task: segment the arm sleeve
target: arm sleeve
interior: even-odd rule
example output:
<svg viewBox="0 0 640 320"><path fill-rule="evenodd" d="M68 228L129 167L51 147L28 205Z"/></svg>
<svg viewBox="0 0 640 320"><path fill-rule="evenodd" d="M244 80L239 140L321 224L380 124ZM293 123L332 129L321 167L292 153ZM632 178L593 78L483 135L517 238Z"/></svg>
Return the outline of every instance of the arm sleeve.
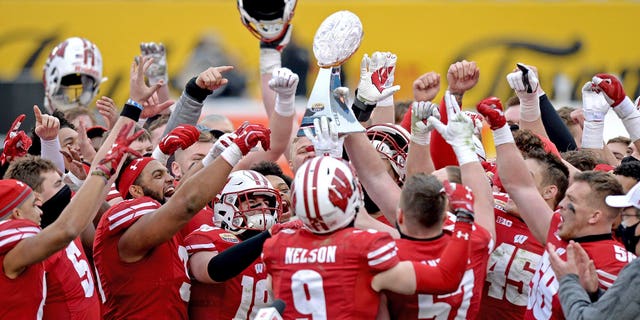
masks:
<svg viewBox="0 0 640 320"><path fill-rule="evenodd" d="M223 282L232 278L238 275L255 261L261 255L264 242L271 237L269 231L265 231L225 250L211 259L208 264L208 273L210 278L217 282Z"/></svg>
<svg viewBox="0 0 640 320"><path fill-rule="evenodd" d="M434 267L418 262L413 262L416 275L416 293L444 294L454 292L458 287L465 273L470 253L470 241L472 230L472 224L464 222L456 222L453 234L442 256L438 265Z"/></svg>
<svg viewBox="0 0 640 320"><path fill-rule="evenodd" d="M185 124L196 125L201 113L203 103L207 96L211 94L213 91L201 88L196 85L196 76L189 81L185 87L185 90L176 104L175 108L171 114L164 132L162 136L164 137L176 127L181 124Z"/></svg>
<svg viewBox="0 0 640 320"><path fill-rule="evenodd" d="M541 113L541 120L550 139L556 146L560 152L565 152L571 150L576 150L577 146L573 137L553 106L546 94L539 96Z"/></svg>
<svg viewBox="0 0 640 320"><path fill-rule="evenodd" d="M64 161L62 154L60 153L61 147L60 143L57 137L55 139L49 140L44 140L40 138L41 146L41 156L43 159L47 159L51 161L55 164L56 168L58 169L63 173L65 172L65 168Z"/></svg>
<svg viewBox="0 0 640 320"><path fill-rule="evenodd" d="M618 278L610 288L600 297L598 301L591 303L590 297L580 284L578 276L574 274L570 274L560 279L559 297L565 317L569 320L576 319L629 319L636 318L640 310L640 280L638 276L638 264L636 261L635 265L628 266L620 273Z"/></svg>

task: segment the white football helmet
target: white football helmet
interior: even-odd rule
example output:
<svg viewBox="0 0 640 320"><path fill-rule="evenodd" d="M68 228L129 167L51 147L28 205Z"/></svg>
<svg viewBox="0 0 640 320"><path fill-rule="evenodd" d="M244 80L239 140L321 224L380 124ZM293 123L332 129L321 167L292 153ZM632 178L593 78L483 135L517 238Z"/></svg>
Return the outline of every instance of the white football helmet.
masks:
<svg viewBox="0 0 640 320"><path fill-rule="evenodd" d="M297 0L238 0L237 5L241 15L241 21L251 32L255 36L262 41L267 42L271 42L281 38L287 30L290 22L294 15Z"/></svg>
<svg viewBox="0 0 640 320"><path fill-rule="evenodd" d="M388 124L378 124L368 127L366 132L369 139L378 152L386 158L390 163L393 169L396 173L400 182L403 183L406 176L406 168L405 168L410 138L410 134L401 126L394 124L386 123Z"/></svg>
<svg viewBox="0 0 640 320"><path fill-rule="evenodd" d="M252 230L263 231L268 229L276 223L282 211L281 199L279 193L262 174L252 170L239 170L230 174L227 181L221 193L217 195L213 206L215 222L222 228L238 235L247 230Z"/></svg>
<svg viewBox="0 0 640 320"><path fill-rule="evenodd" d="M86 107L91 102L98 92L99 86L103 82L102 73L103 63L101 54L96 45L85 38L73 37L65 40L55 47L50 54L45 64L43 72L43 81L45 92L45 106L51 114L55 109L63 111L75 107L82 106Z"/></svg>
<svg viewBox="0 0 640 320"><path fill-rule="evenodd" d="M305 162L297 171L291 189L292 198L291 202L295 214L304 224L310 230L315 233L322 234L329 233L347 226L353 221L357 213L363 206L363 196L362 189L352 167L346 161L327 156L319 156Z"/></svg>

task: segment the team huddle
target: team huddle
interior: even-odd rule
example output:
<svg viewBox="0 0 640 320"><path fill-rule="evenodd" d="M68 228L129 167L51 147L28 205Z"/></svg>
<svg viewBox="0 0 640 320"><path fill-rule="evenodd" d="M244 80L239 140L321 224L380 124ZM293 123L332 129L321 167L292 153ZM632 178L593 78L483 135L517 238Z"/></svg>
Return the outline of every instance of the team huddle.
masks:
<svg viewBox="0 0 640 320"><path fill-rule="evenodd" d="M633 274L638 249L640 213L640 112L614 75L598 73L582 87L583 106L563 119L543 90L535 66L518 63L506 78L515 95L505 103L493 96L479 101L473 111L462 110L464 93L477 85L481 71L474 61L453 62L446 75L447 86L441 101L433 103L441 88L440 74L429 71L413 81L413 102L394 102L396 54L379 51L362 57L360 81L352 98L348 87L340 87L330 94L338 101L347 102L357 130L345 134L336 120L324 115L304 120L302 129L294 106L299 75L282 66L281 56L291 38L296 0L237 0L242 22L260 41L261 90L268 126L246 122L235 128L224 115L202 116L204 100L230 81L225 75L233 66L211 66L190 80L176 101L169 99L166 52L162 44L145 43L131 65L129 98L118 113L114 100L98 94L102 78L102 55L96 45L85 38L68 38L53 49L44 67L45 113L34 105L35 128L29 133L19 129L26 115L18 116L7 135L0 159L4 176L0 183L0 288L5 294L0 309L0 319L257 319L260 311L283 302L282 319L634 319L640 311ZM631 137L603 142L604 115L612 108ZM490 126L497 156L489 160L483 146L482 126ZM600 162L588 168L567 154L587 151ZM276 161L283 156L294 176L290 177ZM94 101L101 123L87 107Z"/></svg>

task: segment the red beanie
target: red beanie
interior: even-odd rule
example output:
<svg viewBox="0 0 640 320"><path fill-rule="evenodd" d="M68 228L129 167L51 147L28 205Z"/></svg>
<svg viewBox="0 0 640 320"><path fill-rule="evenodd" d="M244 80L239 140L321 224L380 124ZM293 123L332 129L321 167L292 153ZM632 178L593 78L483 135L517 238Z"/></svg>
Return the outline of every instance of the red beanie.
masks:
<svg viewBox="0 0 640 320"><path fill-rule="evenodd" d="M0 181L0 220L4 219L11 214L12 210L22 204L24 200L28 198L32 193L32 189L24 183L20 181L12 179L5 179Z"/></svg>
<svg viewBox="0 0 640 320"><path fill-rule="evenodd" d="M130 187L141 173L148 163L155 159L151 157L141 157L130 162L128 166L122 169L118 183L117 188L121 195L125 200L129 192Z"/></svg>

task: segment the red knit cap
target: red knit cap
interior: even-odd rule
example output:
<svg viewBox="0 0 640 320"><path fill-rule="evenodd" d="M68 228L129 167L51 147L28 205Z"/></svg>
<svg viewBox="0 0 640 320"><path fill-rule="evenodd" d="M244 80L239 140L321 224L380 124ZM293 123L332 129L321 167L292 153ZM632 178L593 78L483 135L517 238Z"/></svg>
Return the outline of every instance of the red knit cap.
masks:
<svg viewBox="0 0 640 320"><path fill-rule="evenodd" d="M5 179L0 181L0 220L4 219L11 214L12 210L22 204L24 200L28 198L32 193L32 189L24 183L20 181L12 179Z"/></svg>
<svg viewBox="0 0 640 320"><path fill-rule="evenodd" d="M122 170L117 188L121 195L125 200L129 192L130 187L141 173L146 166L150 161L155 159L151 157L142 157L132 161L128 166L122 169Z"/></svg>

